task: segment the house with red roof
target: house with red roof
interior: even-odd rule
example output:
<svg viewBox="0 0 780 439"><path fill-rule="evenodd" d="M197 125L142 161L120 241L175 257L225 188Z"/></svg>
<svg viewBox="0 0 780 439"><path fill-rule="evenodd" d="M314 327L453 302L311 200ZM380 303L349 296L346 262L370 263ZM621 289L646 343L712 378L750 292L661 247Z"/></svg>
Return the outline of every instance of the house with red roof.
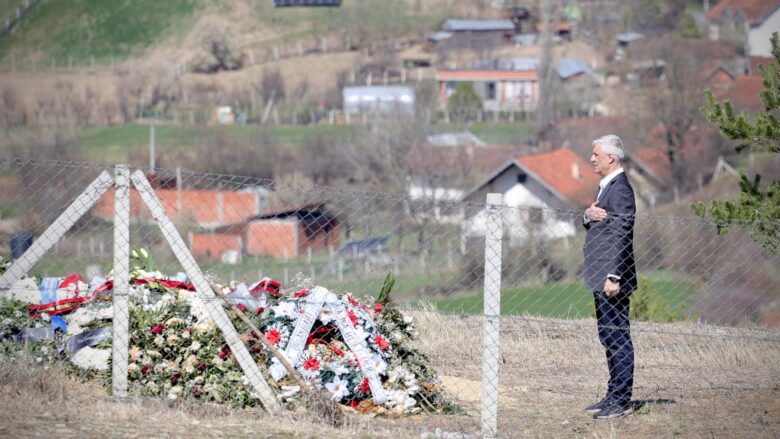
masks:
<svg viewBox="0 0 780 439"><path fill-rule="evenodd" d="M530 58L519 58L510 60L482 61L464 69L442 69L436 71L436 79L439 85L439 103L442 107L446 106L449 98L455 91L459 83L464 82L471 84L475 92L481 99L485 110L491 111L507 109L528 110L535 109L538 102L538 60Z"/></svg>
<svg viewBox="0 0 780 439"><path fill-rule="evenodd" d="M569 148L563 147L554 150L517 156L498 167L481 182L464 195L464 202L485 203L487 193L502 193L505 206L518 208L506 210L504 219L509 226L505 229L513 241L521 242L528 238L533 231L534 236L544 236L550 238L557 238L574 235L576 225L572 218L571 210L584 208L594 201L600 178L593 170L591 165ZM472 236L483 236L486 229L486 214L484 210L468 219L467 229Z"/></svg>
<svg viewBox="0 0 780 439"><path fill-rule="evenodd" d="M731 41L746 45L746 53L752 56L771 56L770 38L773 31L780 29L780 0L722 0L706 14L710 22L709 36L711 40Z"/></svg>

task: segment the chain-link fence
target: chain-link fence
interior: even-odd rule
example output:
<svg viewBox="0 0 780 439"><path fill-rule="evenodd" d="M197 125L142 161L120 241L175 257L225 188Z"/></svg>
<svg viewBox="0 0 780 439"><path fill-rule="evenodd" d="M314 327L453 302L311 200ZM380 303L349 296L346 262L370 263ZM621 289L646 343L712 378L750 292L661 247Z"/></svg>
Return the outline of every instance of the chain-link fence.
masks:
<svg viewBox="0 0 780 439"><path fill-rule="evenodd" d="M9 160L0 162L2 252L13 260L0 281L6 297L25 301L33 314L48 316L53 334L57 325L67 341L63 349L74 364L111 374L114 393L216 401L239 406L260 405L272 411L321 396L363 413L456 412L450 416L430 415L430 425L450 425L486 436L534 435L543 430L572 435L565 418L607 395L636 409L648 404L674 404L685 398L709 398L720 389L725 400L741 401L757 394L776 395L780 362L780 263L750 239L750 227L734 224L724 236L705 220L643 214L605 219L604 224L632 233L636 277L622 266L617 288L633 290L629 312L625 299L600 299L581 281L592 269L610 261L583 257L583 247L597 241L607 256L624 255L627 248L613 239L591 241L596 227L583 228L583 212L540 207L451 202L397 194L295 185L243 177L160 170L151 175L138 170L90 164ZM608 361L633 368L635 377L607 377ZM47 337L31 330L2 328L6 336L34 340Z"/></svg>

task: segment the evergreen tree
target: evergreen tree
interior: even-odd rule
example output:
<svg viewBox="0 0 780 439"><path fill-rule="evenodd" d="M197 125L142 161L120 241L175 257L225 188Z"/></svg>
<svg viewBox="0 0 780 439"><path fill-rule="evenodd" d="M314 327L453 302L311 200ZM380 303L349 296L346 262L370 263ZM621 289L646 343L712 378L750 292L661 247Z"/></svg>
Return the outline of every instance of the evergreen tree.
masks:
<svg viewBox="0 0 780 439"><path fill-rule="evenodd" d="M748 151L759 152L780 153L780 123L777 118L780 111L780 38L775 31L771 37L772 53L775 60L766 67L760 64L759 68L763 81L763 89L760 94L766 111L754 113L751 117L744 109L739 115L735 114L730 102L719 103L714 98L710 90L706 92L707 105L702 108L702 112L708 120L719 125L720 131L723 136L736 142L736 152ZM717 226L720 234L728 231L728 226L737 223L748 224L751 237L770 252L776 253L780 244L780 181L776 180L765 186L761 186L761 176L757 175L751 180L744 172L740 170L740 183L741 193L736 199L724 201L714 201L707 206L700 202L692 206L696 214L702 217L711 218Z"/></svg>

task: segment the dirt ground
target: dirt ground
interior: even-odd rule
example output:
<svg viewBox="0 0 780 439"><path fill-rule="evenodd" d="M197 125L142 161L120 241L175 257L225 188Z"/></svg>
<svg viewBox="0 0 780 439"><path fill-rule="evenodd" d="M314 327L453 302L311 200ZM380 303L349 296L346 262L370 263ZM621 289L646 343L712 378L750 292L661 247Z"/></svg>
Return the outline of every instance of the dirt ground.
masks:
<svg viewBox="0 0 780 439"><path fill-rule="evenodd" d="M607 375L603 351L596 337L594 321L563 321L516 318L501 321L502 345L500 367L498 425L499 437L593 437L597 438L690 437L736 438L753 437L777 437L780 433L780 333L763 329L723 328L692 324L659 325L635 322L633 330L637 359L633 415L613 421L598 421L583 413L583 407L599 399L604 392ZM287 413L273 418L259 410L235 410L213 405L189 405L169 406L159 399L116 400L97 384L81 382L56 367L45 370L22 364L0 368L0 436L19 437L59 436L64 437L224 437L245 436L268 437L429 437L460 438L479 437L481 394L481 320L476 317L443 316L430 312L418 312L413 314L421 334L418 343L439 373L449 395L453 396L464 413L453 415L420 415L397 419L351 417L343 428L332 428L304 413Z"/></svg>

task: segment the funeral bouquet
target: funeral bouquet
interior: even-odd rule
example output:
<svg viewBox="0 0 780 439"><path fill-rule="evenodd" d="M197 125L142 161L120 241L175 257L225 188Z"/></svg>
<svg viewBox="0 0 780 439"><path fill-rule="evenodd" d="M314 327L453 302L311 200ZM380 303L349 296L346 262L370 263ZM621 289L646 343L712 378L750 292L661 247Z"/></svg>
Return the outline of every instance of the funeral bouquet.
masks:
<svg viewBox="0 0 780 439"><path fill-rule="evenodd" d="M405 414L452 409L424 355L410 347L410 341L417 335L411 318L404 316L392 306L389 296L393 281L389 275L377 300L370 297L359 299L352 294L337 294L299 278L294 288L282 289L278 283L266 278L248 286L235 283L218 287L231 298L271 344L281 350L300 375L313 386L326 389L333 400L364 412ZM253 406L258 399L194 287L179 278L169 278L155 269L148 252L132 251L133 259L137 264L131 273L128 379L131 393L164 397L171 401L194 399L228 404L239 407ZM107 378L110 359L111 308L105 294L96 294L104 299L84 302L74 311L64 315L71 339L83 336L72 332L91 331L97 344L76 345L78 351L67 354L73 360L87 351L89 361L81 359L81 367L102 370ZM265 366L277 387L279 399L292 407L300 402L301 390L245 323L228 312L234 325L256 362ZM44 325L45 311L36 319L7 307L7 300L0 309L0 316L11 314L16 326ZM93 290L110 294L111 279Z"/></svg>

